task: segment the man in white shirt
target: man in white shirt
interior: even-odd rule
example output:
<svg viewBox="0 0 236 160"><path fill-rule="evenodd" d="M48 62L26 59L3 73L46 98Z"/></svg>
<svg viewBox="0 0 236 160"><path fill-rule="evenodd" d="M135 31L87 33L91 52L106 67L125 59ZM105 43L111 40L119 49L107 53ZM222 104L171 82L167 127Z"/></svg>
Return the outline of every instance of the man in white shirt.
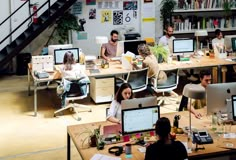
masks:
<svg viewBox="0 0 236 160"><path fill-rule="evenodd" d="M175 38L173 35L172 37L173 33L173 27L169 26L168 26L165 31L167 33L165 35L161 37L159 41L159 45L161 45L165 46L169 45L170 40L176 39Z"/></svg>
<svg viewBox="0 0 236 160"><path fill-rule="evenodd" d="M215 36L217 37L212 40L212 44L213 46L217 45L218 46L222 46L223 48L224 44L224 40L222 31L220 29L216 29L215 32Z"/></svg>

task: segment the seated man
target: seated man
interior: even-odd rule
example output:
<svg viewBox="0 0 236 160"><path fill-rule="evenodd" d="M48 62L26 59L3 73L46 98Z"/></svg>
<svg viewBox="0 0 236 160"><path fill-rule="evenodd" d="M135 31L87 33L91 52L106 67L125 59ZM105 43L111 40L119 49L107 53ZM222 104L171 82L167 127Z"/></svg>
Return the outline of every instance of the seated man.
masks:
<svg viewBox="0 0 236 160"><path fill-rule="evenodd" d="M109 61L110 59L111 58L116 56L117 49L118 33L116 30L112 30L110 34L111 38L108 42L108 43L103 44L101 48L101 54L102 58Z"/></svg>
<svg viewBox="0 0 236 160"><path fill-rule="evenodd" d="M206 99L198 100L194 100L192 104L191 105L190 107L188 103L188 98L184 96L183 95L180 103L179 111L182 111L184 107L185 108L186 108L190 109L191 113L193 113L194 114L196 118L200 118L203 116L194 109L199 109L205 107L206 105ZM201 83L198 85L200 85L206 89L207 85L211 83L211 74L210 70L201 70L200 73L200 79Z"/></svg>

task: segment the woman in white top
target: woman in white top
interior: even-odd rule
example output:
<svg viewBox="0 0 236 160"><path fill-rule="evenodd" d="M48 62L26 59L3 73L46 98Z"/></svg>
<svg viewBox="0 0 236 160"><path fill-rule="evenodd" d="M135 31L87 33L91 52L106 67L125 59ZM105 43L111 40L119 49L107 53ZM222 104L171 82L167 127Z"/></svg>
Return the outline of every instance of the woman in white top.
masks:
<svg viewBox="0 0 236 160"><path fill-rule="evenodd" d="M116 94L115 98L112 102L110 106L110 108L108 112L107 119L109 121L115 123L121 123L121 102L122 100L131 99L133 98L133 94L132 90L131 85L127 83L123 83L120 87Z"/></svg>
<svg viewBox="0 0 236 160"><path fill-rule="evenodd" d="M212 41L212 45L215 46L224 47L224 40L222 31L220 29L216 29L215 32L216 39L215 37Z"/></svg>
<svg viewBox="0 0 236 160"><path fill-rule="evenodd" d="M68 51L67 51L64 56L63 63L64 64L61 68L61 72L64 89L64 93L61 95L62 101L62 107L66 106L65 105L65 100L66 92L70 90L70 87L71 81L77 81L78 84L80 84L81 88L82 95L86 94L87 91L86 84L90 82L88 77L84 72L84 71L80 65L79 63L76 63L72 52Z"/></svg>

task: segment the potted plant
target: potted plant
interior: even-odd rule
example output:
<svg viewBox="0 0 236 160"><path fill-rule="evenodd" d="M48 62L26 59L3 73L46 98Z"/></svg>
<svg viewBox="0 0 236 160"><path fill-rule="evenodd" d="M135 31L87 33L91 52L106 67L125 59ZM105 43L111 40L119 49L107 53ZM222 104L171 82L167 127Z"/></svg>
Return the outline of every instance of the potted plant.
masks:
<svg viewBox="0 0 236 160"><path fill-rule="evenodd" d="M150 50L156 57L158 61L158 63L162 63L163 61L167 62L169 51L168 53L168 49L161 45L157 45L157 44L153 46L149 46Z"/></svg>
<svg viewBox="0 0 236 160"><path fill-rule="evenodd" d="M164 29L167 25L172 25L171 22L172 24L171 19L171 15L174 9L177 4L176 0L162 0L160 4L160 6L161 20L163 21L163 25Z"/></svg>
<svg viewBox="0 0 236 160"><path fill-rule="evenodd" d="M56 23L57 23L57 25L55 29L56 29L56 38L57 38L59 43L62 44L63 44L69 41L69 36L68 38L69 31L73 30L75 31L79 31L81 30L81 26L78 23L77 18L76 16L72 14L69 11L67 12L61 17L59 19Z"/></svg>
<svg viewBox="0 0 236 160"><path fill-rule="evenodd" d="M98 151L99 150L103 149L105 144L102 140L100 133L101 124L100 126L99 124L99 127L94 129L94 130L87 129L79 134L80 137L83 134L87 134L87 137L86 135L82 142L82 147L84 146L87 141L90 147L97 147Z"/></svg>

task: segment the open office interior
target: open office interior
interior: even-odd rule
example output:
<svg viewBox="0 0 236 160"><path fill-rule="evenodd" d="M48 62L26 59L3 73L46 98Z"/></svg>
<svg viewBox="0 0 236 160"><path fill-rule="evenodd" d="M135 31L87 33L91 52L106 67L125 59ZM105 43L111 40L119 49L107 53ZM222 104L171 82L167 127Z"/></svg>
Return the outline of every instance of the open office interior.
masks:
<svg viewBox="0 0 236 160"><path fill-rule="evenodd" d="M96 60L100 55L102 42L110 40L110 31L114 29L119 32L119 40L117 48L119 56L128 51L138 55L136 48L139 43L158 44L160 38L165 34L160 9L161 1L151 0L124 0L120 1L114 0L103 0L99 1L93 0L80 0L74 1L70 8L70 13L75 16L79 27L79 31L69 31L66 40L59 44L58 39L62 39L57 32L59 18L65 14L54 13L55 7L66 9L70 2L62 0L51 0L49 5L53 6L50 11L52 18L55 14L54 24L49 24L44 15L48 8L44 6L37 14L32 14L34 10L39 8L50 1L46 0L41 1L37 0L30 6L28 0L23 1L11 0L7 2L1 2L0 31L2 35L0 47L0 54L9 56L0 62L3 66L0 70L0 120L2 126L0 130L0 160L31 160L46 159L55 160L68 158L67 138L68 126L106 121L107 110L116 91L114 75L128 74L127 67L115 60L110 62L107 69L101 68L101 64L98 65L99 73L86 72L90 79L90 93L83 99L75 102L91 108L92 112L83 112L85 109L78 108L78 115L68 110L55 116L54 112L61 108L61 98L57 95L58 77L54 63L62 64L61 52L68 49L80 60L80 54ZM176 39L172 41L168 47L174 58L160 64L160 69L166 71L178 68L179 79L175 91L177 95L175 103L161 103L160 114L178 114L184 86L189 83L200 84L199 71L206 67L212 71L212 83L227 83L236 81L236 61L236 36L235 32L236 24L235 16L226 17L217 12L225 13L215 1L205 0L204 3L195 6L188 4L181 5L177 3L170 18L174 30L173 35ZM31 67L31 63L38 64L33 70L39 69L43 65L53 69L48 72L50 81L37 81ZM220 28L225 39L225 48L211 48L211 41L215 36L215 28ZM71 159L83 159L74 143L71 143ZM152 93L146 90L134 94L137 98L150 97ZM188 70L197 80L189 79L183 70ZM28 36L36 34L38 27L48 26L41 30L33 39ZM203 55L192 57L186 55L195 51ZM207 35L196 34L199 30L207 31ZM53 56L47 60L38 58L49 55ZM22 26L21 24L27 16L32 16ZM230 157L223 157L214 159L230 160ZM33 26L33 32L24 31ZM27 43L21 42L23 34ZM236 6L232 6L231 10L233 14ZM216 55L209 55L213 49ZM15 28L19 29L8 36ZM232 88L230 95L236 93ZM156 95L162 97L162 91ZM8 19L9 13L14 14ZM219 99L226 97L219 95ZM172 98L168 92L167 97ZM15 14L14 11L21 7ZM58 54L57 59L53 55ZM78 116L82 119L78 122Z"/></svg>

